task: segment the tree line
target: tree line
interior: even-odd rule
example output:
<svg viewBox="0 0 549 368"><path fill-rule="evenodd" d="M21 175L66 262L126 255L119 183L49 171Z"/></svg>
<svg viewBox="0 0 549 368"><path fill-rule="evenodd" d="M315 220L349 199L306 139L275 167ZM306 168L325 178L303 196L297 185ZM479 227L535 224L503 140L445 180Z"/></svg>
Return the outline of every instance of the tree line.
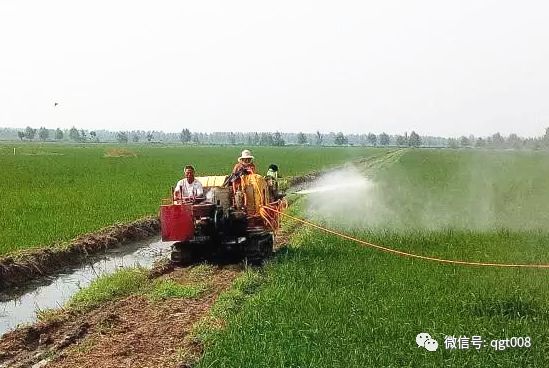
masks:
<svg viewBox="0 0 549 368"><path fill-rule="evenodd" d="M345 146L349 145L364 146L434 147L465 148L497 148L520 149L549 149L549 127L543 136L526 138L521 137L516 134L504 136L499 133L484 137L466 136L455 138L421 136L414 131L402 134L390 135L386 133L346 134L339 132L323 133L319 131L313 133L253 132L216 132L210 133L192 132L187 128L182 129L179 133L167 133L160 131L147 131L137 130L129 131L85 130L74 127L63 130L59 128L49 129L42 127L36 129L29 126L22 130L10 128L0 128L0 139L18 139L22 141L69 141L81 143L106 142L133 143L172 143L179 142L185 144L216 144L262 146L309 145L323 146L328 145Z"/></svg>

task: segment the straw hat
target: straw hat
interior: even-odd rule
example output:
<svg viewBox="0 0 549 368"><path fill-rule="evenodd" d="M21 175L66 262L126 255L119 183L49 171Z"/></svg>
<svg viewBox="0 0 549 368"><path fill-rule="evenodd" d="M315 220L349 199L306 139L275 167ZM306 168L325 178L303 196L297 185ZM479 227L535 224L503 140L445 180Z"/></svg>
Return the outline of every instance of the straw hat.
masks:
<svg viewBox="0 0 549 368"><path fill-rule="evenodd" d="M247 158L254 159L254 155L253 157L250 150L243 150L240 157L239 156L239 160Z"/></svg>

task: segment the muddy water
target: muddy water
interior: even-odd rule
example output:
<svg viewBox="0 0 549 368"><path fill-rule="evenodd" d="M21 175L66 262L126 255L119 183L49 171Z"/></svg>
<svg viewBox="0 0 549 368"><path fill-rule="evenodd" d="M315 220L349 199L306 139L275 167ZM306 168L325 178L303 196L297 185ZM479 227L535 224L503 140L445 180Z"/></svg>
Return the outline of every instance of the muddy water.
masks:
<svg viewBox="0 0 549 368"><path fill-rule="evenodd" d="M47 279L43 279L38 283L30 285L24 290L15 291L10 295L0 295L0 335L23 323L33 323L36 319L36 311L51 308L57 308L61 306L76 292L80 289L87 286L99 276L112 273L118 269L125 267L137 265L149 267L159 258L168 256L172 242L162 243L158 237L143 241L136 242L117 248L111 249L102 254L91 257L86 263L75 268L68 269L61 273Z"/></svg>

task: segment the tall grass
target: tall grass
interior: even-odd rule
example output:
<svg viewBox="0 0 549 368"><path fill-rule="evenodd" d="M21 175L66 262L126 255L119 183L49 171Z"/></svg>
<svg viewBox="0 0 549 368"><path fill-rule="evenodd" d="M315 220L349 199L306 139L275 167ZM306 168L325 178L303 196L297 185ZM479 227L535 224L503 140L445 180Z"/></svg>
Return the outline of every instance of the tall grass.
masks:
<svg viewBox="0 0 549 368"><path fill-rule="evenodd" d="M230 315L225 330L208 343L200 367L394 367L540 367L547 366L549 344L549 270L468 267L441 264L391 255L307 228L301 228L288 248L267 268L263 286L239 311ZM373 176L389 199L381 202L394 216L383 222L356 221L350 227L343 217L329 218L319 213L309 213L315 220L344 230L372 242L416 253L448 258L513 263L549 263L549 232L545 225L544 204L547 204L545 154L535 153L424 151L409 151L390 166L381 166ZM489 201L495 209L488 221L479 226L468 206L476 201L468 201L475 189L484 192L488 187L491 191ZM475 336L482 336L485 343L482 349L449 350L444 347L445 336ZM533 345L529 348L508 348L500 352L490 346L491 340L530 336ZM423 331L429 333L440 345L435 353L416 346L415 336ZM440 204L440 208L429 207L445 220L426 221L418 214L426 214L425 203ZM310 207L302 202L294 211L303 213ZM484 200L482 194L473 198Z"/></svg>
<svg viewBox="0 0 549 368"><path fill-rule="evenodd" d="M195 165L198 175L228 174L243 147L222 147L118 145L6 144L0 144L0 218L2 222L0 229L0 255L17 249L50 245L55 242L67 240L79 234L90 231L121 221L129 221L148 215L157 213L161 198L169 195L169 189L182 176L182 167L189 163ZM278 163L282 176L296 175L344 162L351 159L384 153L382 149L291 147L278 148L268 147L259 147L252 149L260 172L265 172L269 163ZM108 157L107 153L120 147L131 153L118 157ZM12 154L15 145L17 154Z"/></svg>

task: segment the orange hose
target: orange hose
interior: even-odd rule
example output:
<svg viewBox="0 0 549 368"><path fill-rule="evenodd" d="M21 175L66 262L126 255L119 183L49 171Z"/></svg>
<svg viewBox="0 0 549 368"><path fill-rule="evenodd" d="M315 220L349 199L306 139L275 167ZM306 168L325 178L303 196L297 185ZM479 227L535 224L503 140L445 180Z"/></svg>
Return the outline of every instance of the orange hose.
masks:
<svg viewBox="0 0 549 368"><path fill-rule="evenodd" d="M290 215L268 206L263 206L272 211L309 226L357 243L386 252L402 256L432 261L449 264L468 265L473 266L519 268L549 268L549 264L512 264L496 263L476 262L457 260L450 260L441 258L425 256L401 251L394 249L378 245L350 236L340 232L329 229L306 220Z"/></svg>

